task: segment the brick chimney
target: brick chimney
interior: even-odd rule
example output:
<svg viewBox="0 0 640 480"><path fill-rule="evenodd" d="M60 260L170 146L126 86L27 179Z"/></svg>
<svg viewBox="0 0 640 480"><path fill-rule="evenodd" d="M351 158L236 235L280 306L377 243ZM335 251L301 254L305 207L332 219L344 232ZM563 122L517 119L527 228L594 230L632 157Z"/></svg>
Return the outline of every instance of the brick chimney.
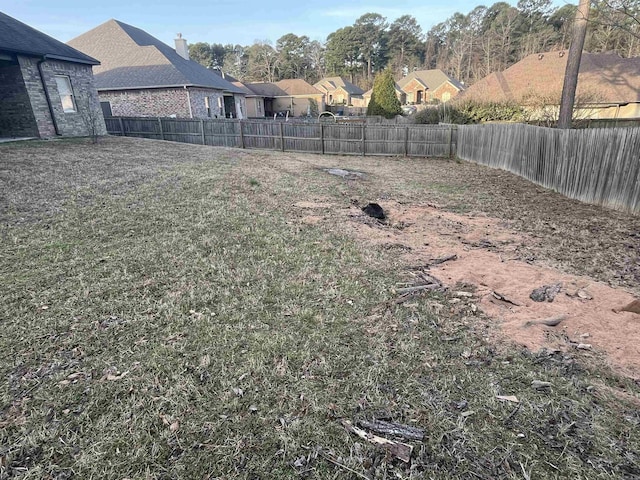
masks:
<svg viewBox="0 0 640 480"><path fill-rule="evenodd" d="M186 60L189 60L189 53L187 44L187 40L182 38L182 34L178 32L175 42L175 47L176 53Z"/></svg>

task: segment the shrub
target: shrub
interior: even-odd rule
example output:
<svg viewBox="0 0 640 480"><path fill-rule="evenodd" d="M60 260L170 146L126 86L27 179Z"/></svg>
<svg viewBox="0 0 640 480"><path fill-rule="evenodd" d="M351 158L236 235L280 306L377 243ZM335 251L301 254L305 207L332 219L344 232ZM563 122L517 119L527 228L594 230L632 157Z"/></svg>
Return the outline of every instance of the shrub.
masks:
<svg viewBox="0 0 640 480"><path fill-rule="evenodd" d="M439 123L471 124L495 121L523 121L525 118L525 113L522 107L513 102L492 102L482 103L468 100L441 104L436 107L427 108L417 114L415 119L416 123L430 124Z"/></svg>
<svg viewBox="0 0 640 480"><path fill-rule="evenodd" d="M380 115L389 119L402 114L401 104L396 95L395 86L395 82L393 78L391 70L387 69L375 78L373 90L369 104L367 108L367 116Z"/></svg>

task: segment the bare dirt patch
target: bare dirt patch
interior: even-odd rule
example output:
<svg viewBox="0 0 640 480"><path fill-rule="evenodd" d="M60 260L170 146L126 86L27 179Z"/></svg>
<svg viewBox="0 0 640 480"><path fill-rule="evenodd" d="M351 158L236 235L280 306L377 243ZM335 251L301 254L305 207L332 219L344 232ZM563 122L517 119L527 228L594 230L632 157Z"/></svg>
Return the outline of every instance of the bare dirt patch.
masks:
<svg viewBox="0 0 640 480"><path fill-rule="evenodd" d="M368 220L357 207L342 207L331 220L342 217L346 228L359 238L386 249L391 245L401 250L407 265L427 264L429 259L456 254L457 260L432 267L430 271L452 289L458 284L472 285L475 289L474 297L482 311L498 321L502 332L514 341L534 351L544 348L551 350L576 351L579 344L583 355L604 354L607 362L618 371L633 377L640 377L640 348L637 331L640 326L640 315L629 312L613 312L634 299L633 295L620 289L616 289L588 277L568 274L556 268L527 263L527 249L536 241L523 233L515 231L499 220L482 215L460 214L444 211L434 206L408 205L389 200L384 205L390 221L384 223ZM531 293L538 286L560 283L563 287L553 302L536 302L529 298ZM526 323L561 315L568 317L555 327ZM497 300L494 291L515 303Z"/></svg>

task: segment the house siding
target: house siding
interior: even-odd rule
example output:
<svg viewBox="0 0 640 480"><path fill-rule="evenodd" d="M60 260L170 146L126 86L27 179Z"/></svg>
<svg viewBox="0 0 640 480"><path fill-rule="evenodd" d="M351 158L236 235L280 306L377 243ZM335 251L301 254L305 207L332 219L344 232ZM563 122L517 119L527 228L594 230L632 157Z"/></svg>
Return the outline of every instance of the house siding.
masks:
<svg viewBox="0 0 640 480"><path fill-rule="evenodd" d="M95 124L95 133L99 135L107 134L97 95L91 65L47 60L41 64L41 68L59 133L63 136L87 136L93 133L91 123ZM50 137L55 136L55 130L38 68L39 58L18 56L18 60L37 126L38 132L41 137ZM55 79L56 75L68 76L71 84L76 108L76 112L64 112Z"/></svg>
<svg viewBox="0 0 640 480"><path fill-rule="evenodd" d="M222 91L213 89L189 88L189 96L191 103L192 113L194 118L206 119L209 118L224 118L224 105L221 109L219 105L223 105L223 96ZM207 112L205 98L210 97L211 116L209 116Z"/></svg>
<svg viewBox="0 0 640 480"><path fill-rule="evenodd" d="M37 125L27 90L22 75L20 66L16 64L0 68L0 137L26 137L39 136Z"/></svg>
<svg viewBox="0 0 640 480"><path fill-rule="evenodd" d="M186 89L180 88L136 89L117 91L109 91L105 90L99 92L100 102L110 102L112 112L114 116L140 117L167 117L174 116L180 118L197 118L201 119L214 118L224 118L223 92L221 90L191 87ZM245 112L246 110L243 96L237 95L236 100L236 110L240 104ZM211 117L207 111L205 97L210 97Z"/></svg>
<svg viewBox="0 0 640 480"><path fill-rule="evenodd" d="M168 117L174 115L179 118L189 118L190 116L186 90L181 88L163 88L159 89L148 89L117 91L99 91L100 102L110 102L113 115L118 116L145 117Z"/></svg>
<svg viewBox="0 0 640 480"><path fill-rule="evenodd" d="M291 116L306 116L310 108L310 100L316 100L319 112L323 111L325 106L323 95L310 95L312 96L288 97L278 97L273 100L273 108L275 112L285 111L289 110Z"/></svg>
<svg viewBox="0 0 640 480"><path fill-rule="evenodd" d="M454 98L460 91L456 87L449 83L445 82L433 91L430 96L431 99L437 99L444 103L443 96L446 92L450 94L450 99Z"/></svg>

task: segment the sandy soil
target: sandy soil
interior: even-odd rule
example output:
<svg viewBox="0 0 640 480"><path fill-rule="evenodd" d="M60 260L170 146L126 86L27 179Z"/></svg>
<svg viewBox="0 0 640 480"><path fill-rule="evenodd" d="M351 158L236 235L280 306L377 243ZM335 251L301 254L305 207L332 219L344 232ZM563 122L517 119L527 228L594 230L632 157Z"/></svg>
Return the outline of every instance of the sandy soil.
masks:
<svg viewBox="0 0 640 480"><path fill-rule="evenodd" d="M455 254L457 259L431 268L429 272L454 291L464 285L474 291L474 302L486 315L497 320L503 332L514 341L534 351L541 349L576 350L580 344L580 354L605 359L614 370L631 377L640 378L640 315L632 312L613 312L635 299L629 292L608 286L589 277L567 274L557 269L527 262L527 251L537 241L509 228L506 223L487 216L447 212L433 205L399 203L391 200L381 202L389 217L385 223L379 223L363 215L358 206L339 206L319 200L315 202L300 202L295 205L303 222L312 223L341 220L346 230L361 239L376 245L387 245L400 248L408 265L423 265L435 258ZM553 302L536 302L529 298L535 288L559 283L563 286ZM562 315L567 317L559 325L552 327L531 322ZM512 302L498 300L494 292Z"/></svg>

